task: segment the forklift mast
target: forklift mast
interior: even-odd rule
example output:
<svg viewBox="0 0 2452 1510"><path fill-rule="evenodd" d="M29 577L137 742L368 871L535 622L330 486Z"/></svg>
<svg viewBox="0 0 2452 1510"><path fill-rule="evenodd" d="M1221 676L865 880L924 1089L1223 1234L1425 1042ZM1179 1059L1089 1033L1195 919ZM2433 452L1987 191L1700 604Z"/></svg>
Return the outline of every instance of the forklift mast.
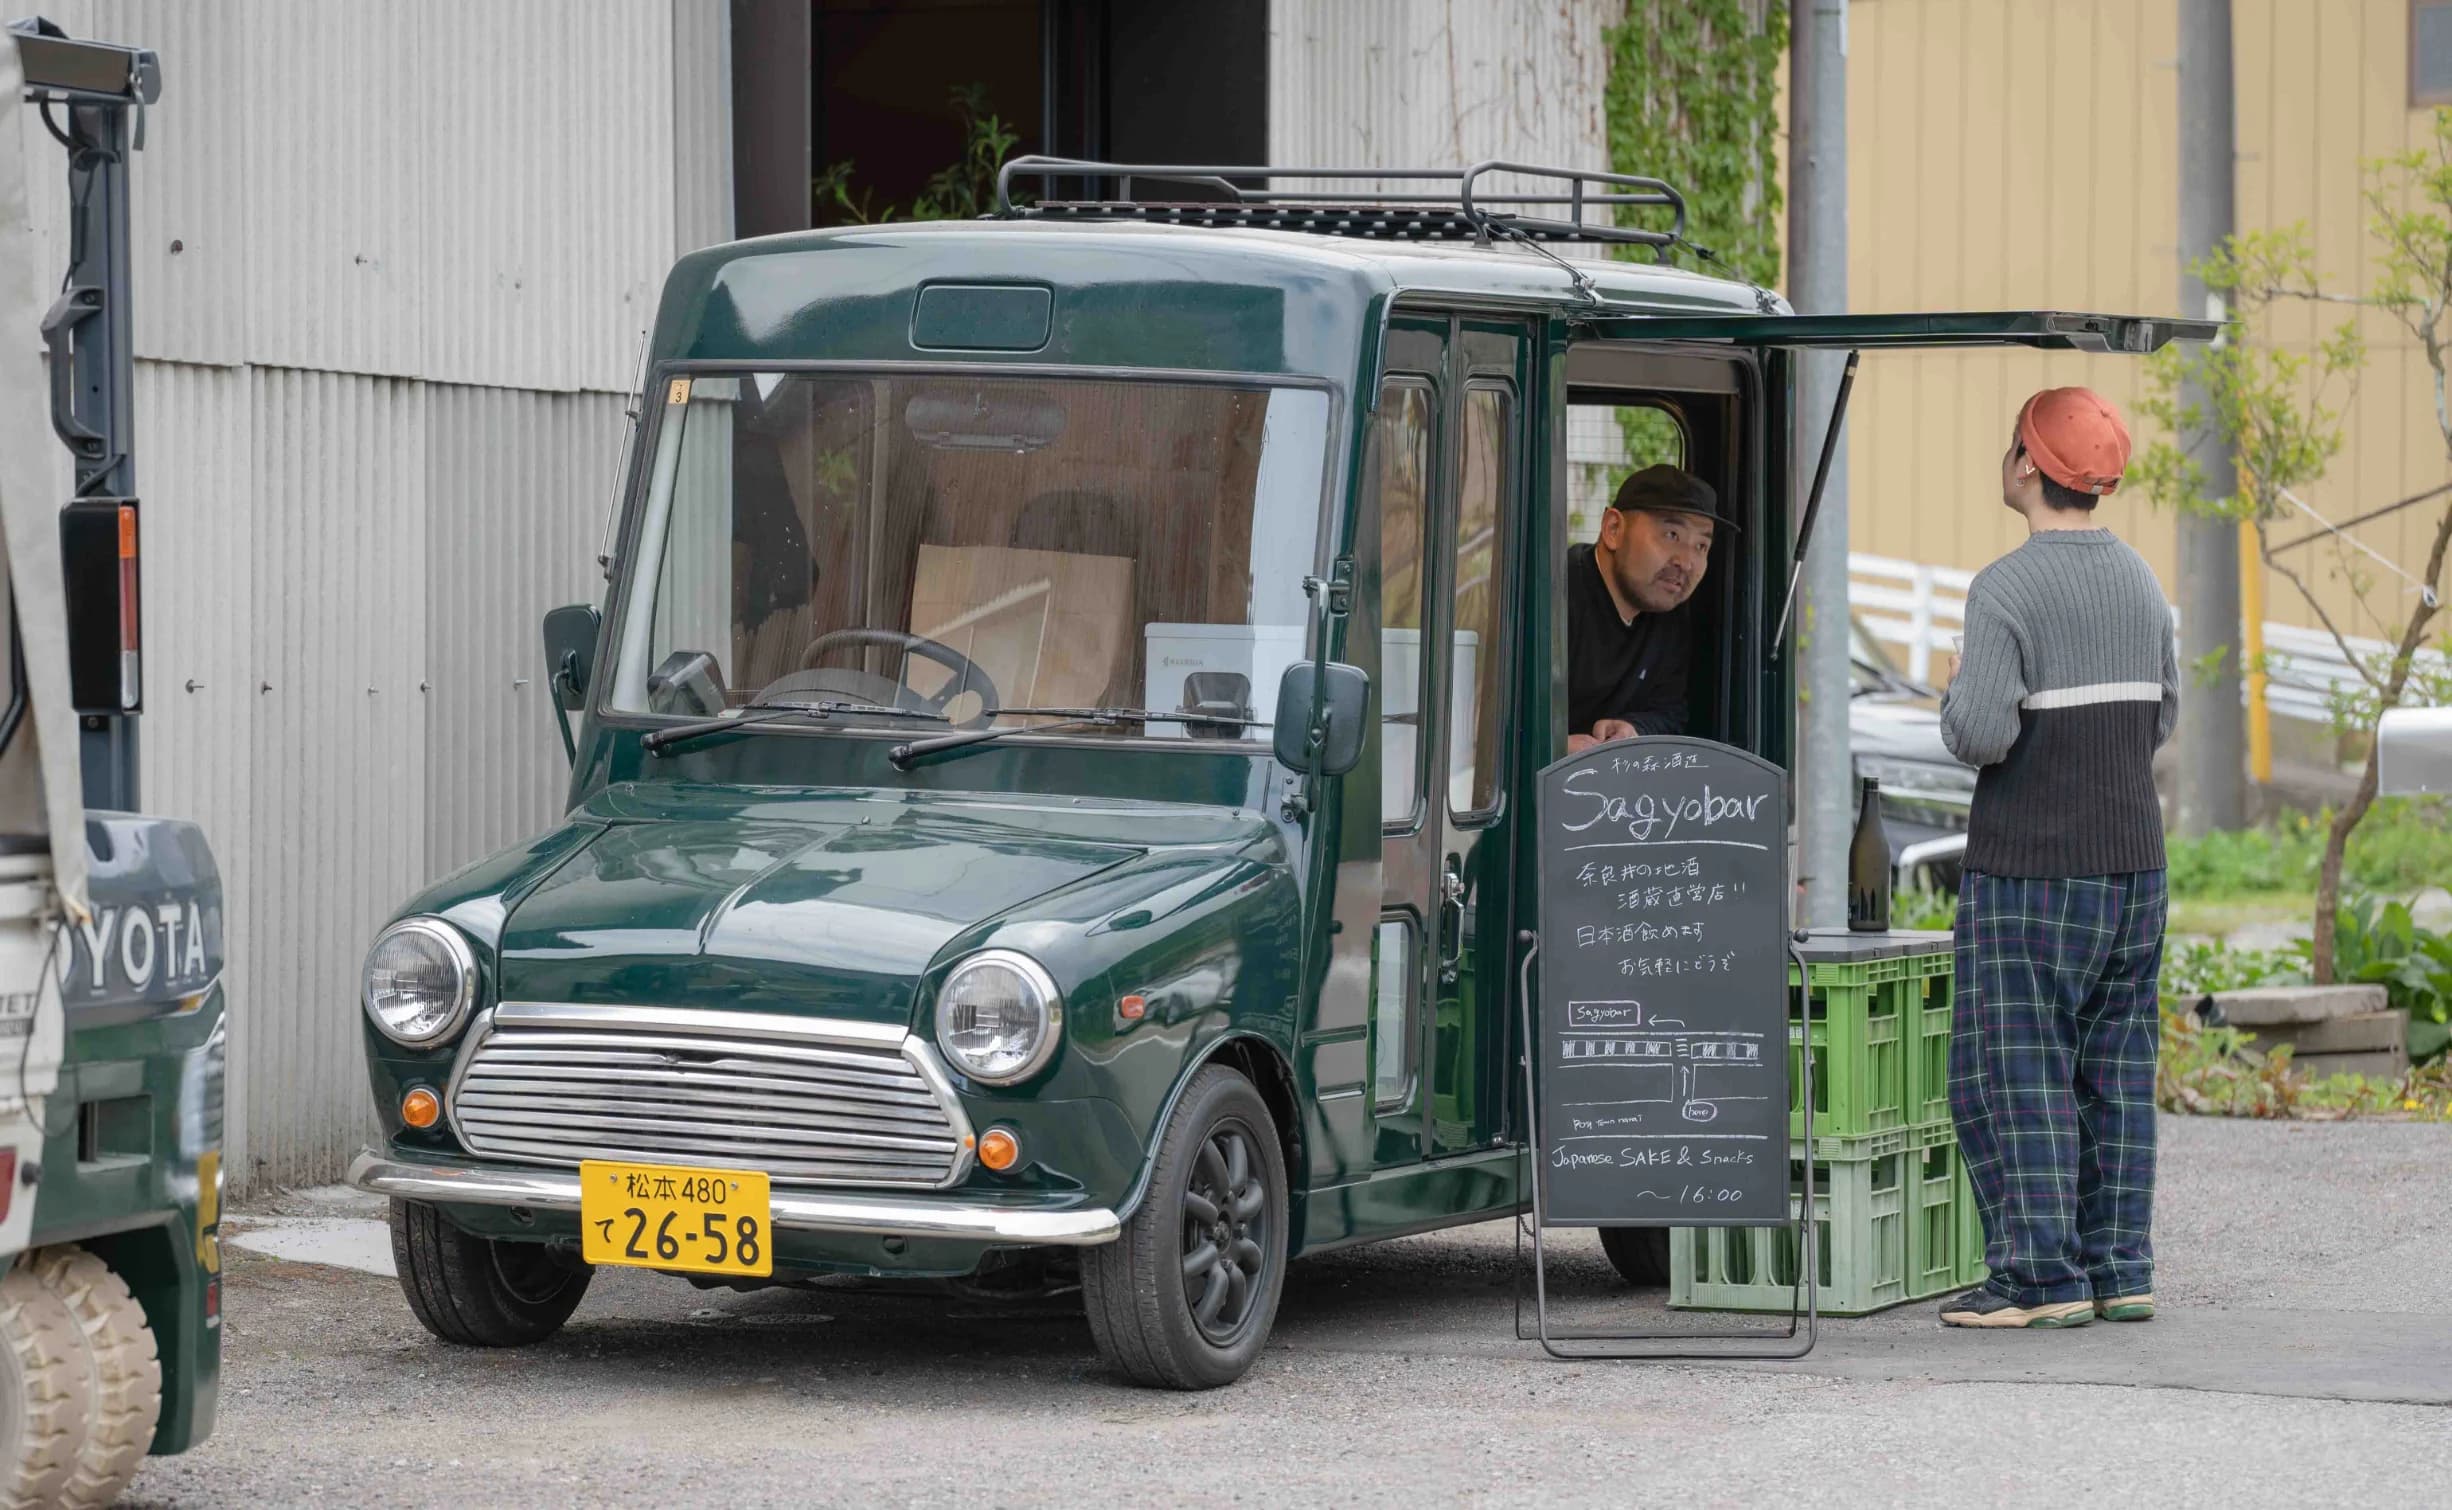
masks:
<svg viewBox="0 0 2452 1510"><path fill-rule="evenodd" d="M132 314L129 239L129 158L144 145L144 109L160 97L160 62L151 50L68 38L54 23L38 18L12 23L25 78L25 95L68 155L69 265L59 294L41 323L48 356L52 427L75 462L71 496L61 512L61 541L69 631L71 701L78 714L84 805L92 809L134 812L138 807L137 720L142 708L138 505L134 464Z"/></svg>

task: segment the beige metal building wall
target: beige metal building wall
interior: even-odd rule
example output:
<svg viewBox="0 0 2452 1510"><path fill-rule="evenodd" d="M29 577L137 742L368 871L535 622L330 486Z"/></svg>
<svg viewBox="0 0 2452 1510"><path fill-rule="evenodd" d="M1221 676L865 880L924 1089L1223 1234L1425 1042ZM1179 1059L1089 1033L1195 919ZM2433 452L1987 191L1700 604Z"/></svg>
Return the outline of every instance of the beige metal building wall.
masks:
<svg viewBox="0 0 2452 1510"><path fill-rule="evenodd" d="M145 506L147 697L141 773L147 810L200 821L225 872L232 1033L227 1170L235 1187L330 1180L371 1125L361 1053L356 969L375 926L423 883L554 821L566 773L542 681L541 613L602 591L595 560L640 332L672 256L730 234L728 0L357 0L55 1L44 8L70 32L147 45L162 53L166 84L133 173L138 479ZM49 281L64 268L64 163L47 139L32 143L31 161L58 166L35 259Z"/></svg>
<svg viewBox="0 0 2452 1510"><path fill-rule="evenodd" d="M1849 39L1850 302L1859 310L2050 307L2177 313L2176 0L1853 0ZM2430 114L2408 109L2408 0L2236 0L2237 212L2241 229L2308 223L2328 286L2362 293L2372 281L2361 191L2366 161L2428 140ZM1855 399L1850 490L1852 549L1940 566L1976 568L2015 544L2020 528L1997 504L1997 467L2019 401L2040 385L2083 382L2128 405L2140 392L2141 364L2112 356L1971 352L1867 357ZM2379 315L2363 320L2374 350L2339 460L2308 501L2337 519L2444 482L2447 473L2423 357ZM2105 519L2142 549L2172 587L2172 520L2139 498L2109 503ZM2423 508L2357 530L2358 537L2411 570L2424 563ZM2302 552L2336 610L2348 609L2337 550ZM2313 623L2286 583L2267 583L2268 619ZM2318 326L2308 318L2280 328L2285 339L2305 344ZM2379 636L2385 627L2353 618L2345 627Z"/></svg>

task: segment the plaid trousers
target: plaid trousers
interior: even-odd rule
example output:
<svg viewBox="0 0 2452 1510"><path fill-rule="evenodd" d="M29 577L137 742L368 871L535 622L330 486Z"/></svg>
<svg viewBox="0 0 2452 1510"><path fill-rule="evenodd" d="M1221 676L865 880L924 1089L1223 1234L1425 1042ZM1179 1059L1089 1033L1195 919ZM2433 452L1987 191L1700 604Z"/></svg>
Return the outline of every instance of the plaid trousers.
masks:
<svg viewBox="0 0 2452 1510"><path fill-rule="evenodd" d="M1957 998L1949 1063L1951 1113L1981 1215L1990 1289L2019 1305L2035 1305L2151 1292L2150 1228L2155 1156L2154 1084L2159 1040L2158 987L2167 902L2164 871L2049 879L2002 877L1970 870L1963 877L1955 928Z"/></svg>

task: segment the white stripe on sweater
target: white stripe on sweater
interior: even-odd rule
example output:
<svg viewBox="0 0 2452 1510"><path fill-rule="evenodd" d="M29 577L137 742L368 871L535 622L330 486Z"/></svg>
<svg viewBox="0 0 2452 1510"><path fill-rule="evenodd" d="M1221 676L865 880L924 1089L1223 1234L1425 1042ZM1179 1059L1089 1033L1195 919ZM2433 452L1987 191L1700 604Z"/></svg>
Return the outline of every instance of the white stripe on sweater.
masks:
<svg viewBox="0 0 2452 1510"><path fill-rule="evenodd" d="M2137 701L2159 704L2164 694L2164 688L2157 682L2132 681L2099 683L2084 686L2031 693L2022 700L2021 707L2032 710L2078 707L2109 703Z"/></svg>

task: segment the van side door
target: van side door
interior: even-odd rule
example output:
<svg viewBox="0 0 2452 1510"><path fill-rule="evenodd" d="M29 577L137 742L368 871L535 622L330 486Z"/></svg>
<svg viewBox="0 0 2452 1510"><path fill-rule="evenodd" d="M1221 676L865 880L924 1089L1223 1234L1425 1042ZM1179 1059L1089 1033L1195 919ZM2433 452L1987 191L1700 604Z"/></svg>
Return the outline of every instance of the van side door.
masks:
<svg viewBox="0 0 2452 1510"><path fill-rule="evenodd" d="M1371 1050L1375 1164L1382 1169L1490 1147L1504 1135L1506 1031L1514 691L1527 449L1523 436L1534 329L1530 322L1412 311L1392 317L1365 487L1364 533L1377 545L1376 591L1358 595L1378 616L1355 632L1375 636L1381 665L1375 683L1381 765L1382 901L1374 943Z"/></svg>

